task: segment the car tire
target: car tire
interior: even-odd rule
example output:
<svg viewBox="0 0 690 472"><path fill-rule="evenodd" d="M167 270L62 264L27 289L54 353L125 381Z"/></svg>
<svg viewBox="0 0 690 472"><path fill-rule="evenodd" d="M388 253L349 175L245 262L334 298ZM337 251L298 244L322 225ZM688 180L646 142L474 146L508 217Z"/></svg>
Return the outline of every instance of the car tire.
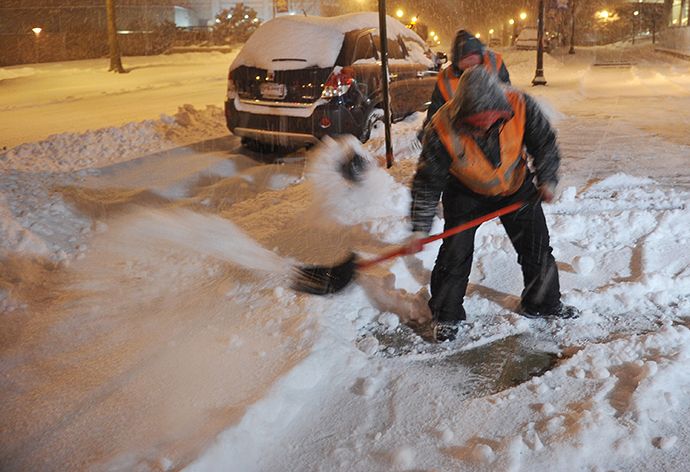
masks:
<svg viewBox="0 0 690 472"><path fill-rule="evenodd" d="M384 113L383 109L379 108L373 108L367 117L362 133L359 140L363 143L367 142L370 139L372 130L376 129L376 127L384 124Z"/></svg>

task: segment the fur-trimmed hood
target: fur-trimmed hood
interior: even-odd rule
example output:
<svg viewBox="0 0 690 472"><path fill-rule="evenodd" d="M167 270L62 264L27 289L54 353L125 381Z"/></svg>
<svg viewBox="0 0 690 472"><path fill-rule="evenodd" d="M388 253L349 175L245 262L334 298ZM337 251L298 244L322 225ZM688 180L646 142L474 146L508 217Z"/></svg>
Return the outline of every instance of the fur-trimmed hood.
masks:
<svg viewBox="0 0 690 472"><path fill-rule="evenodd" d="M450 103L450 117L455 120L478 114L483 112L492 111L508 112L512 113L512 109L505 93L505 88L497 80L484 66L475 66L465 71L461 77L453 98Z"/></svg>

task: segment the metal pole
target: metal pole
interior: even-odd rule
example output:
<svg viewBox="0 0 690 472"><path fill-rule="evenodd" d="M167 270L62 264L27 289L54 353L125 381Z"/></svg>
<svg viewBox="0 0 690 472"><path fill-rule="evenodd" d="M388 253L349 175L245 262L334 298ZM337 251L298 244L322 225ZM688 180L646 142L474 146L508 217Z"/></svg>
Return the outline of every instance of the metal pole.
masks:
<svg viewBox="0 0 690 472"><path fill-rule="evenodd" d="M544 14L545 4L544 0L540 0L539 3L538 23L537 54L537 63L535 76L532 82L533 86L540 85L546 85L546 80L543 73L543 53L544 25Z"/></svg>
<svg viewBox="0 0 690 472"><path fill-rule="evenodd" d="M632 43L634 46L635 42L635 32L636 34L635 27L635 16L633 16L632 21Z"/></svg>
<svg viewBox="0 0 690 472"><path fill-rule="evenodd" d="M380 40L381 56L382 78L383 106L384 114L384 123L386 147L386 162L388 168L392 167L393 161L393 154L391 136L390 98L389 97L389 80L388 57L387 39L386 16L385 0L379 0L379 8Z"/></svg>
<svg viewBox="0 0 690 472"><path fill-rule="evenodd" d="M570 45L569 54L575 54L574 44L575 28L575 2L574 0L570 0L570 6L571 24Z"/></svg>

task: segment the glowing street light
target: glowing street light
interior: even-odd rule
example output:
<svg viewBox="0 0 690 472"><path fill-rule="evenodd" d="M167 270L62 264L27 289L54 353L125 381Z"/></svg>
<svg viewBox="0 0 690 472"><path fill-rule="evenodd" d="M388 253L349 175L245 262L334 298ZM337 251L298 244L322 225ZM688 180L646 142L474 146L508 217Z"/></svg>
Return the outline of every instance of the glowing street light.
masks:
<svg viewBox="0 0 690 472"><path fill-rule="evenodd" d="M39 64L39 53L38 42L41 31L42 33L42 28L38 27L34 27L36 28L32 28L32 30L35 35L34 50L35 48L35 62Z"/></svg>
<svg viewBox="0 0 690 472"><path fill-rule="evenodd" d="M404 14L404 12L402 10L398 10L396 13L396 15L401 19Z"/></svg>
<svg viewBox="0 0 690 472"><path fill-rule="evenodd" d="M481 34L480 36L480 33L477 33L475 36L476 38L480 38Z"/></svg>
<svg viewBox="0 0 690 472"><path fill-rule="evenodd" d="M520 14L520 16L521 20L525 20L527 16L527 14L523 12L523 13Z"/></svg>
<svg viewBox="0 0 690 472"><path fill-rule="evenodd" d="M515 23L515 20L511 18L509 21L509 24L512 25Z"/></svg>
<svg viewBox="0 0 690 472"><path fill-rule="evenodd" d="M604 10L605 11L600 12L599 16L601 17L599 18L606 20L609 16L609 15L608 11Z"/></svg>

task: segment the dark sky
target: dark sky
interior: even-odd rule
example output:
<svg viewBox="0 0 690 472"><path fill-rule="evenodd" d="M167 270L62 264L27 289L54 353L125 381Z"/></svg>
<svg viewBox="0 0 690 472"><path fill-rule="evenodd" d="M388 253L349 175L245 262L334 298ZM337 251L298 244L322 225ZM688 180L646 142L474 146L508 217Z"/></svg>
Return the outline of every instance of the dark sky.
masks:
<svg viewBox="0 0 690 472"><path fill-rule="evenodd" d="M529 15L525 22L536 25L536 18L538 11L538 0L424 0L420 1L408 0L386 0L386 9L391 16L395 16L395 12L399 9L403 10L407 19L413 15L419 15L419 21L427 24L431 30L435 30L443 34L445 38L452 38L457 30L463 28L475 33L479 32L485 40L490 28L494 29L499 35L502 27L509 28L508 20L516 17L522 10Z"/></svg>

